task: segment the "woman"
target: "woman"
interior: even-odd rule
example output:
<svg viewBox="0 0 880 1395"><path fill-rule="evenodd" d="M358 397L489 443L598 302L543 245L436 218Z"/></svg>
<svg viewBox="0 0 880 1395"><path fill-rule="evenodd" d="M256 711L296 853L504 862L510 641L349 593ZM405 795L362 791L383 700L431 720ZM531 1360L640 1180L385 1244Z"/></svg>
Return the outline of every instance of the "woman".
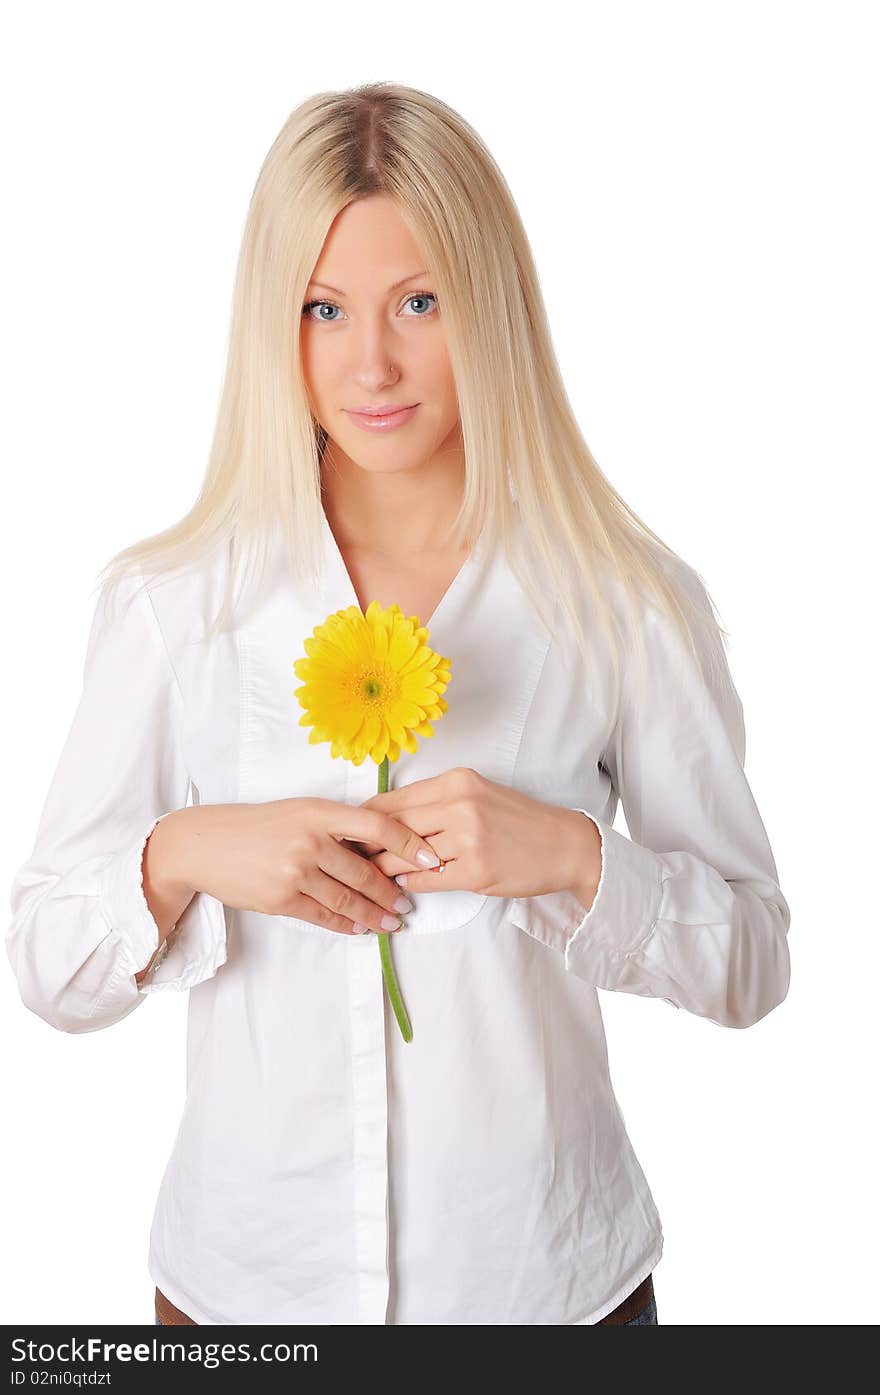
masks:
<svg viewBox="0 0 880 1395"><path fill-rule="evenodd" d="M597 987L657 998L730 1028L753 1025L784 999L789 984L789 908L744 770L744 718L706 588L615 493L586 448L560 381L528 242L502 175L470 126L435 97L391 83L316 96L293 112L269 152L253 193L238 270L228 365L207 480L184 521L114 557L89 637L83 694L46 803L32 856L16 876L9 953L25 1004L63 1032L93 1031L119 1022L155 992L189 990L187 1099L158 1199L149 1243L157 1321L197 1324L656 1324L652 1276L664 1246L660 1220L612 1088ZM417 705L389 726L390 663L314 638L327 617L342 611L354 643L372 601L410 617L451 673L446 701ZM323 690L352 743L342 752L304 718L293 667L311 641L347 686ZM403 1035L381 970L377 936L385 935L413 1036ZM377 770L389 757L389 790L378 793ZM631 837L611 826L620 799Z"/></svg>

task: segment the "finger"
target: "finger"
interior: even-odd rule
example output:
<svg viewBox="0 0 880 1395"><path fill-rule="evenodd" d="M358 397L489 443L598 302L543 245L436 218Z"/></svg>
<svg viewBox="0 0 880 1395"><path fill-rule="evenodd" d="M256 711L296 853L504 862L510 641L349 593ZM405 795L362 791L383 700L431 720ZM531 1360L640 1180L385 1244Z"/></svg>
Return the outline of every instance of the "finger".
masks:
<svg viewBox="0 0 880 1395"><path fill-rule="evenodd" d="M346 934L356 934L353 923L348 917L337 914L324 904L305 893L300 892L296 895L290 908L289 914L299 919L303 919L337 933Z"/></svg>
<svg viewBox="0 0 880 1395"><path fill-rule="evenodd" d="M438 796L437 781L442 777L436 776L422 779L374 795L361 804L361 808L374 808L383 812L394 812L436 801Z"/></svg>
<svg viewBox="0 0 880 1395"><path fill-rule="evenodd" d="M367 859L385 875L391 878L401 872L413 870L411 866L395 855L383 850Z"/></svg>
<svg viewBox="0 0 880 1395"><path fill-rule="evenodd" d="M390 877L413 870L411 866L397 855L386 850L381 850L369 859L381 872ZM453 840L448 833L436 833L431 836L431 845L436 851L441 860L448 862L454 858L456 849L453 845ZM438 869L423 869L433 872Z"/></svg>
<svg viewBox="0 0 880 1395"><path fill-rule="evenodd" d="M371 863L344 850L331 840L327 840L316 867L304 882L305 892L337 914L381 933L396 929L405 911L393 903L405 893Z"/></svg>
<svg viewBox="0 0 880 1395"><path fill-rule="evenodd" d="M443 830L449 815L447 806L427 805L405 811L398 816L387 816L393 823L397 822L419 834L429 843L433 853L441 860L450 860L457 850L449 833ZM407 856L390 846L392 841L389 836L388 845L378 854L383 856L382 871L396 873L410 870L412 865Z"/></svg>
<svg viewBox="0 0 880 1395"><path fill-rule="evenodd" d="M436 862L437 856L430 844L415 830L386 813L357 806L345 806L344 827L338 832L334 832L334 837L355 840L394 852L410 866L419 867ZM424 855L419 861L419 854Z"/></svg>
<svg viewBox="0 0 880 1395"><path fill-rule="evenodd" d="M467 878L459 860L451 858L438 868L424 871L407 871L396 875L392 880L408 895L412 894L451 890L473 890L467 883Z"/></svg>
<svg viewBox="0 0 880 1395"><path fill-rule="evenodd" d="M374 857L385 850L381 845L364 840L345 839L345 844L359 855L365 857Z"/></svg>
<svg viewBox="0 0 880 1395"><path fill-rule="evenodd" d="M442 810L427 805L422 809L408 810L405 821L387 814L376 814L384 833L382 841L386 850L402 859L406 864L420 868L438 865L442 856L434 844L434 839L440 835L443 819Z"/></svg>

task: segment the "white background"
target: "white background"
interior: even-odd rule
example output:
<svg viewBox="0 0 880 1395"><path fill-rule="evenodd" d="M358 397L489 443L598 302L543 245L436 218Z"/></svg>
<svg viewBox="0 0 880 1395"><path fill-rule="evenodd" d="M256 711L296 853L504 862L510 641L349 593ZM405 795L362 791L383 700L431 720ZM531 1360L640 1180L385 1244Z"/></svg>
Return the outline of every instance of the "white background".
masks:
<svg viewBox="0 0 880 1395"><path fill-rule="evenodd" d="M175 521L189 508L202 478L219 394L237 249L258 166L291 109L313 92L383 78L425 88L457 108L483 136L509 180L534 248L563 375L586 439L604 472L641 516L702 574L732 635L730 664L747 713L747 769L792 910L792 985L786 1002L751 1030L731 1031L657 1001L602 991L614 1087L664 1223L665 1253L654 1274L660 1324L875 1323L877 1316L877 765L875 663L878 428L877 6L848 3L542 4L536 12L498 4L397 5L153 4L32 4L5 11L1 91L3 140L3 630L5 645L2 876L7 885L29 853L46 792L78 698L94 580L112 552ZM7 959L0 960L0 1045L6 1137L0 1173L0 1321L7 1323L153 1322L153 1287L145 1262L155 1196L175 1135L183 1098L186 996L158 994L113 1029L77 1036L58 1033L23 1007Z"/></svg>

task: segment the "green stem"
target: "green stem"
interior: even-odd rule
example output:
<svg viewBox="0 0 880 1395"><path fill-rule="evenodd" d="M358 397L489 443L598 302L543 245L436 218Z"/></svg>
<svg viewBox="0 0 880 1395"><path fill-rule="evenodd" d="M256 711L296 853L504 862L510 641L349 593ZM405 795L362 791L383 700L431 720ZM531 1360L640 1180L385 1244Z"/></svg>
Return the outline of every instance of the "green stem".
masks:
<svg viewBox="0 0 880 1395"><path fill-rule="evenodd" d="M379 931L377 935L383 976L393 1010L404 1040L408 1042L412 1040L412 1029L400 991L392 961L390 939L392 932ZM388 792L389 762L387 755L378 768L378 793Z"/></svg>

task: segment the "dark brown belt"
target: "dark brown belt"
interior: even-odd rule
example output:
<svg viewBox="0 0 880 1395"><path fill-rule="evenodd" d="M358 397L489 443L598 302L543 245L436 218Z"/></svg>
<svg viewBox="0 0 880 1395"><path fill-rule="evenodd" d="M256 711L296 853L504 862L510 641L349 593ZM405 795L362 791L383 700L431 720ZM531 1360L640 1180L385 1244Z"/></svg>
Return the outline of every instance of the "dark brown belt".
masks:
<svg viewBox="0 0 880 1395"><path fill-rule="evenodd" d="M650 1273L619 1305L603 1318L595 1325L623 1325L642 1311L654 1296L653 1279Z"/></svg>
<svg viewBox="0 0 880 1395"><path fill-rule="evenodd" d="M654 1295L652 1274L650 1274L613 1310L595 1325L622 1325L642 1311ZM170 1301L157 1287L155 1291L155 1315L163 1325L199 1325L174 1305Z"/></svg>
<svg viewBox="0 0 880 1395"><path fill-rule="evenodd" d="M155 1294L155 1315L163 1325L198 1325L195 1321L179 1309L156 1287Z"/></svg>

